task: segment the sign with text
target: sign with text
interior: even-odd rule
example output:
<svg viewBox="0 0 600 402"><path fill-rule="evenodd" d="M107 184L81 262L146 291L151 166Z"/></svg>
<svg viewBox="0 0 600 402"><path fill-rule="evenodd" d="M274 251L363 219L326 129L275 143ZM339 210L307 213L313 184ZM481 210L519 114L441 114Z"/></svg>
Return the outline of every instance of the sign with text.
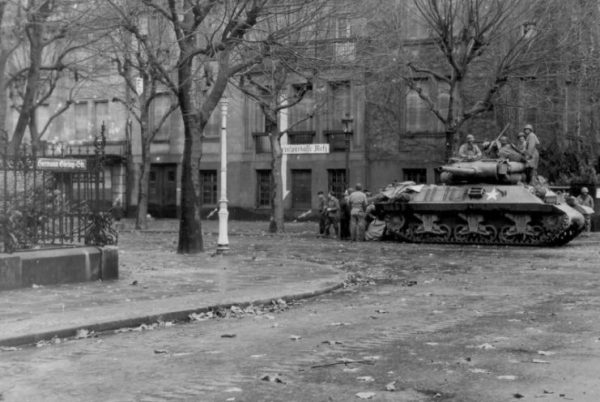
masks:
<svg viewBox="0 0 600 402"><path fill-rule="evenodd" d="M87 171L87 159L56 158L38 158L36 162L36 166L38 170L57 171Z"/></svg>
<svg viewBox="0 0 600 402"><path fill-rule="evenodd" d="M326 144L300 144L286 145L282 145L282 150L284 154L324 154L329 153L329 144L325 143Z"/></svg>

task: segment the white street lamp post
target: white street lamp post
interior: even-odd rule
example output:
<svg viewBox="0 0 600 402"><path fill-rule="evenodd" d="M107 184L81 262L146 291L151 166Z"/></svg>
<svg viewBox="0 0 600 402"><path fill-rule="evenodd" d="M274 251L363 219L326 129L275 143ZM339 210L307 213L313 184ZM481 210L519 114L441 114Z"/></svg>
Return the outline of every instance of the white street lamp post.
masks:
<svg viewBox="0 0 600 402"><path fill-rule="evenodd" d="M222 254L228 250L229 250L228 231L228 216L229 214L227 208L228 203L227 196L227 130L226 130L228 106L228 98L224 98L220 101L221 113L221 129L220 154L221 163L220 176L220 195L218 216L219 218L219 229L217 247L217 254Z"/></svg>

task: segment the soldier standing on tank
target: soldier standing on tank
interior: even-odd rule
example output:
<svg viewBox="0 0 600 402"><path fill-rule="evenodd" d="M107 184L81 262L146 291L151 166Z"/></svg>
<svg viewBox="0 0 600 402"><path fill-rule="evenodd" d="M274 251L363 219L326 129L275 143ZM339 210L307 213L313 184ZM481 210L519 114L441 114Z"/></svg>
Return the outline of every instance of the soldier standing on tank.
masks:
<svg viewBox="0 0 600 402"><path fill-rule="evenodd" d="M593 211L594 207L594 202L593 198L589 195L589 191L587 187L582 187L579 195L576 199L579 204L591 208ZM588 235L591 231L591 214L587 213L589 214L584 214L585 222L585 231Z"/></svg>
<svg viewBox="0 0 600 402"><path fill-rule="evenodd" d="M538 148L540 144L539 140L537 136L534 132L532 124L526 124L524 127L524 133L526 137L526 145L525 149L526 157L526 171L525 169L527 183L530 185L534 184L534 182L537 178L537 172L539 161L539 153Z"/></svg>
<svg viewBox="0 0 600 402"><path fill-rule="evenodd" d="M459 158L463 161L469 161L467 162L479 160L482 158L482 153L478 146L474 142L475 139L473 135L471 133L465 137L467 142L461 145L458 152Z"/></svg>

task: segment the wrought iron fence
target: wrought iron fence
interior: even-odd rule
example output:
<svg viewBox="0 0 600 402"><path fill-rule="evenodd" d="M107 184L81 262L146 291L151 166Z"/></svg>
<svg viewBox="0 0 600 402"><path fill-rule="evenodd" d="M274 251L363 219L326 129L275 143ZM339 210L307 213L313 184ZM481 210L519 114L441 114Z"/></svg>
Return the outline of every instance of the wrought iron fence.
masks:
<svg viewBox="0 0 600 402"><path fill-rule="evenodd" d="M0 145L0 252L9 252L25 249L86 244L91 245L117 244L117 234L112 225L112 217L109 210L110 200L106 200L104 169L104 149L106 142L103 125L100 135L95 138L93 152L81 153L81 149L53 144L42 146L37 150L27 146L21 147L18 152L10 152L7 144Z"/></svg>

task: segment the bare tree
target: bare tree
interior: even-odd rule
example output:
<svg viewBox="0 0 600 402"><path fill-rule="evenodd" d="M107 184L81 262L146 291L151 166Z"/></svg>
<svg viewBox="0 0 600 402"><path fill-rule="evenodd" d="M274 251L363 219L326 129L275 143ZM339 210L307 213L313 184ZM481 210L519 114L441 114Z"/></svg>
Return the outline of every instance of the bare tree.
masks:
<svg viewBox="0 0 600 402"><path fill-rule="evenodd" d="M119 74L123 79L125 84L124 94L113 98L113 100L122 103L140 126L141 152L141 162L138 179L137 207L135 229L147 228L148 196L151 159L150 148L153 141L172 114L178 107L178 102L162 83L162 75L150 60L160 64L167 71L170 67L170 57L172 44L169 35L151 35L149 31L164 32L166 27L164 19L152 18L152 10L139 4L124 4L130 8L119 10L119 21L123 28L117 29L110 37L111 41L110 50ZM152 108L160 97L167 97L170 103L169 107L163 110ZM130 32L140 26L140 33L145 36L146 43L143 47L136 38Z"/></svg>
<svg viewBox="0 0 600 402"><path fill-rule="evenodd" d="M317 111L324 108L324 98L318 99L318 93L312 89L318 86L320 72L324 73L336 66L333 53L320 52L316 50L328 40L333 40L331 24L335 22L337 14L331 1L299 1L285 10L268 24L264 32L265 40L260 42L260 49L245 49L252 54L262 53L263 63L239 76L235 83L242 92L257 102L265 118L265 131L270 143L272 184L271 195L272 214L269 228L270 232L284 232L284 192L281 139L284 135L314 116ZM293 108L305 100L310 103L304 115L300 116L285 127L280 126L279 116L282 111Z"/></svg>
<svg viewBox="0 0 600 402"><path fill-rule="evenodd" d="M13 66L8 83L19 102L14 105L19 114L11 141L11 148L15 151L21 144L27 128L29 127L32 145L35 147L49 125L47 123L40 132L36 119L36 109L50 98L67 71L76 77L75 82L81 82L94 64L90 62L93 57L86 49L92 43L99 40L106 25L99 23L101 17L97 12L94 1L86 4L72 0L29 0L25 2L18 2L15 16L24 15L22 24L23 36L22 46L17 52L13 52ZM57 116L67 110L73 101L68 100L50 116L50 122Z"/></svg>
<svg viewBox="0 0 600 402"><path fill-rule="evenodd" d="M491 1L461 0L413 0L418 15L429 32L439 58L409 60L403 78L410 89L414 91L443 125L446 137L446 160L454 153L457 132L465 122L492 109L498 93L511 76L534 65L539 55L535 53L536 44L548 33L548 29L544 2L519 0ZM447 101L440 105L419 83L423 77L430 79L447 95ZM476 91L472 91L475 80L478 87Z"/></svg>
<svg viewBox="0 0 600 402"><path fill-rule="evenodd" d="M149 58L154 67L162 76L161 80L178 99L184 126L184 147L182 161L181 190L181 215L179 232L178 253L191 253L203 251L203 244L200 215L200 198L198 194L198 166L201 155L202 133L212 113L226 90L230 78L260 62L264 56L260 52L249 55L244 49L279 36L277 32L262 35L270 20L295 6L296 1L256 0L184 0L179 2L174 0L143 0L143 4L152 9L156 16L165 19L168 23L177 48L175 78L159 61ZM150 47L138 27L130 27L131 33L146 47ZM108 0L116 8L120 7L115 2Z"/></svg>

